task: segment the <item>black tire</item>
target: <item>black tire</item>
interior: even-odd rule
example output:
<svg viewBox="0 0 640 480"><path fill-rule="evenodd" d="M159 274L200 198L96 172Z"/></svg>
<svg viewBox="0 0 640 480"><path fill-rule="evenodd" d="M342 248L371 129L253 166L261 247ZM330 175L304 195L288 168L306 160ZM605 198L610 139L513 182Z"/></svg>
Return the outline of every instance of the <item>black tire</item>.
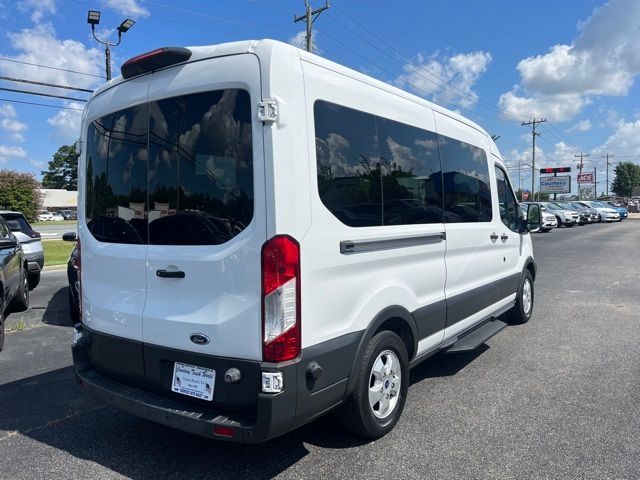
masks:
<svg viewBox="0 0 640 480"><path fill-rule="evenodd" d="M354 390L337 412L338 419L343 427L355 434L366 438L375 439L382 437L392 430L401 416L407 396L409 381L409 361L406 347L402 341L395 333L388 331L382 331L374 336L369 342L360 363L357 373L357 381ZM378 357L386 351L390 351L394 353L399 361L400 377L400 387L395 405L390 413L384 418L376 417L369 402L369 393L372 369Z"/></svg>
<svg viewBox="0 0 640 480"><path fill-rule="evenodd" d="M533 313L535 296L534 283L533 278L530 271L527 268L524 272L518 289L515 306L504 315L510 324L523 324L529 321ZM524 298L525 285L528 281L530 288L530 306L527 312L525 308L526 301Z"/></svg>
<svg viewBox="0 0 640 480"><path fill-rule="evenodd" d="M21 280L21 284L16 294L11 303L11 310L15 312L19 312L24 311L29 309L30 292L28 282L28 274L27 270L23 270Z"/></svg>
<svg viewBox="0 0 640 480"><path fill-rule="evenodd" d="M36 288L39 285L41 277L41 272L37 271L39 272L34 272L29 274L28 277L28 281L29 289L32 290Z"/></svg>

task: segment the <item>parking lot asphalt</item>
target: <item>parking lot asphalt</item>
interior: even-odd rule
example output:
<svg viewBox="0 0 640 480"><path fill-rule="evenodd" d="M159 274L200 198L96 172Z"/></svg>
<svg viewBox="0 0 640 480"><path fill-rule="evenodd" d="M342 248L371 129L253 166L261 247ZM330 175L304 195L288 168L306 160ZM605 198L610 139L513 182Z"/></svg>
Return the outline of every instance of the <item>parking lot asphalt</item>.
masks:
<svg viewBox="0 0 640 480"><path fill-rule="evenodd" d="M534 316L527 325L510 327L488 341L485 346L470 354L436 355L412 371L410 393L403 416L394 431L376 442L366 442L344 433L329 416L266 444L253 446L223 444L184 433L133 417L93 400L78 387L73 379L69 347L72 331L66 312L66 272L44 272L41 285L32 294L32 309L19 320L17 314L10 314L8 324L23 327L6 335L5 349L0 355L0 479L41 478L409 478L640 478L640 298L637 280L640 276L640 221L628 222L556 229L550 233L534 234L534 247L538 267Z"/></svg>

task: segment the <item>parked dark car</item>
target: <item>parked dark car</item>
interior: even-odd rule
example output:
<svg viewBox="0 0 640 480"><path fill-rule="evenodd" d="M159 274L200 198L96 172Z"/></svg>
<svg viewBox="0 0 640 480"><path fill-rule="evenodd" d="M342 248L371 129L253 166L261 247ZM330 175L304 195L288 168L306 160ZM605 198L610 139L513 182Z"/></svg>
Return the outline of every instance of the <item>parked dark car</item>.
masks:
<svg viewBox="0 0 640 480"><path fill-rule="evenodd" d="M62 214L65 220L77 220L77 212L73 210L62 210L58 213Z"/></svg>
<svg viewBox="0 0 640 480"><path fill-rule="evenodd" d="M79 289L79 278L80 258L76 233L72 232L63 234L63 240L76 242L71 252L67 265L67 274L69 286L69 297L68 295L70 318L74 324L80 322Z"/></svg>
<svg viewBox="0 0 640 480"><path fill-rule="evenodd" d="M0 211L0 216L5 220L11 231L16 237L22 246L23 254L27 262L29 275L28 277L29 287L32 290L37 287L40 281L41 273L44 266L44 253L40 234L34 230L26 218L23 213L15 211L4 211Z"/></svg>
<svg viewBox="0 0 640 480"><path fill-rule="evenodd" d="M0 351L4 345L5 312L10 309L14 311L22 311L28 309L29 303L28 269L26 260L24 257L21 244L16 237L11 231L4 219L0 217L0 309Z"/></svg>

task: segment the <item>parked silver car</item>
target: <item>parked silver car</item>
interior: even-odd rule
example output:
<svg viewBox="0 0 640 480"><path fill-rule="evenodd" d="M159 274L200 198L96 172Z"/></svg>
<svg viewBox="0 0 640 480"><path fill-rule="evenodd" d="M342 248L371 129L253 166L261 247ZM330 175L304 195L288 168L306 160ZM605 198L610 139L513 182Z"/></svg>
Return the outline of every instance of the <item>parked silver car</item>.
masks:
<svg viewBox="0 0 640 480"><path fill-rule="evenodd" d="M12 211L0 211L0 215L6 222L11 231L18 240L22 246L23 254L28 264L28 285L30 290L34 289L40 282L41 271L44 265L44 256L40 233L34 231L24 215L20 212Z"/></svg>
<svg viewBox="0 0 640 480"><path fill-rule="evenodd" d="M579 215L577 211L573 210L566 209L562 207L551 202L540 202L541 205L545 207L548 212L554 214L558 221L558 226L565 225L563 226L572 227L579 223Z"/></svg>

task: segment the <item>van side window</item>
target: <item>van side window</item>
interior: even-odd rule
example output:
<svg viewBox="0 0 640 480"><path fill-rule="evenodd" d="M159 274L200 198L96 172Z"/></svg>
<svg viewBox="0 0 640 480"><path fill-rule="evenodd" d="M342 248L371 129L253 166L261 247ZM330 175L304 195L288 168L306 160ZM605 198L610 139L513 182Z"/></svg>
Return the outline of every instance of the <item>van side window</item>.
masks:
<svg viewBox="0 0 640 480"><path fill-rule="evenodd" d="M353 227L382 226L381 168L375 117L366 113L317 100L314 107L318 189L323 203L342 223Z"/></svg>
<svg viewBox="0 0 640 480"><path fill-rule="evenodd" d="M464 142L440 135L438 135L438 143L443 169L444 197L444 215L445 221L450 223L465 222L490 222L492 218L492 206L488 164L486 154L484 150Z"/></svg>
<svg viewBox="0 0 640 480"><path fill-rule="evenodd" d="M316 101L314 108L318 185L321 200L328 210L344 224L354 227L442 223L442 177L435 133L324 101Z"/></svg>
<svg viewBox="0 0 640 480"><path fill-rule="evenodd" d="M442 223L443 204L441 187L442 181L442 174L438 152L436 134L431 132L386 119L378 117L378 129L383 179L383 225L398 225Z"/></svg>
<svg viewBox="0 0 640 480"><path fill-rule="evenodd" d="M518 223L518 205L506 173L500 167L496 166L495 171L497 183L497 189L501 219L506 226L513 231L517 231Z"/></svg>
<svg viewBox="0 0 640 480"><path fill-rule="evenodd" d="M142 104L100 118L92 122L87 129L86 216L89 230L97 240L105 242L142 244L146 243L147 183L148 104Z"/></svg>

